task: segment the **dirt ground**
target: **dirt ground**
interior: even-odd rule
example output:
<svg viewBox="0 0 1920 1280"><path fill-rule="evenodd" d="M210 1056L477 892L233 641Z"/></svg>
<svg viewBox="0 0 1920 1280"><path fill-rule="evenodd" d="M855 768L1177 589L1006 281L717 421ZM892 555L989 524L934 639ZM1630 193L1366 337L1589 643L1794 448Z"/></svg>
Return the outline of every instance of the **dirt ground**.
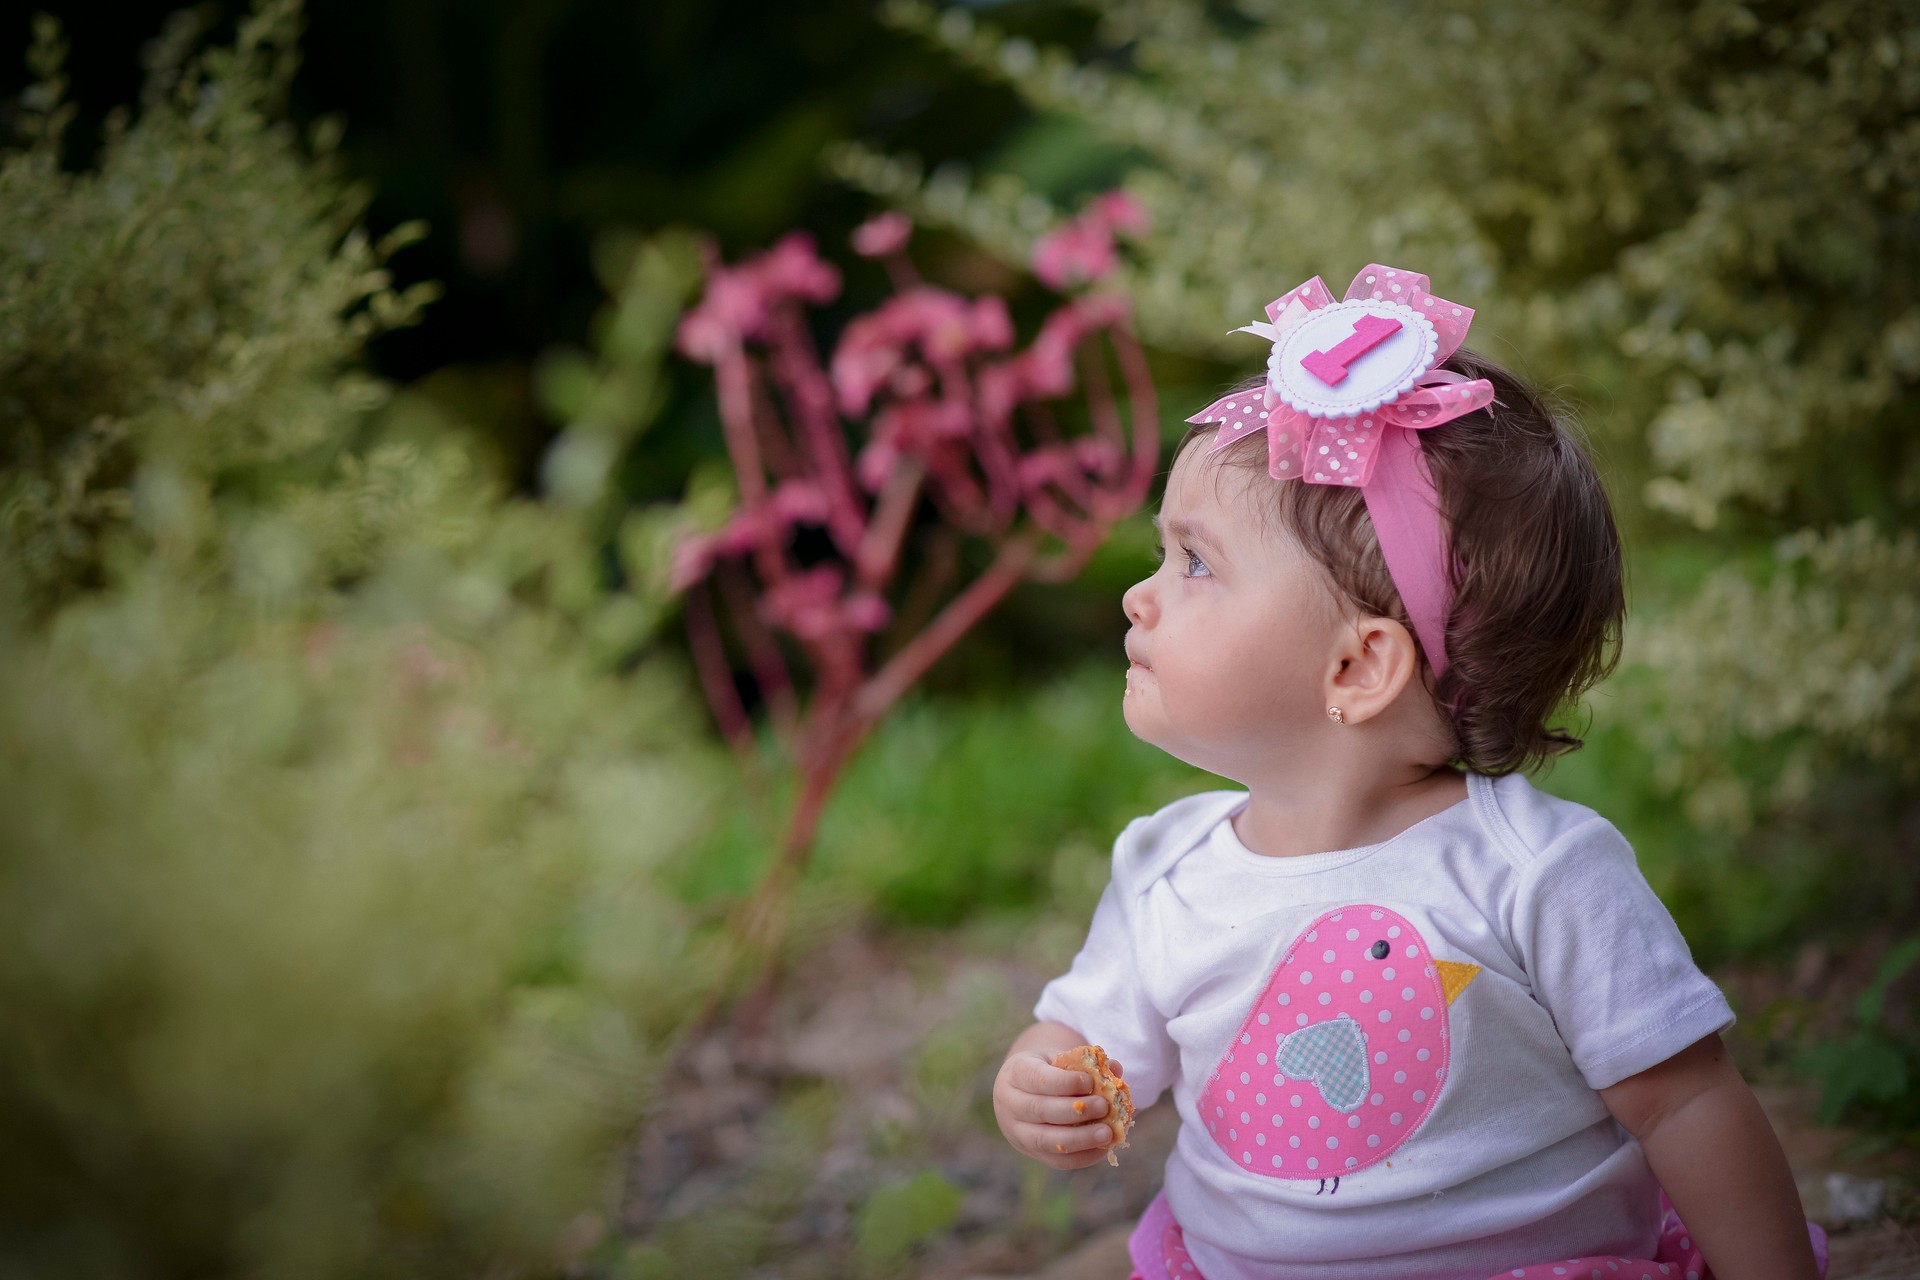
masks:
<svg viewBox="0 0 1920 1280"><path fill-rule="evenodd" d="M988 1096L994 1071L1047 975L1032 962L1032 940L1013 935L887 935L849 930L828 938L781 979L777 998L755 1027L722 1026L688 1047L659 1091L655 1113L629 1156L620 1233L651 1263L632 1272L789 1280L911 1276L932 1280L1033 1277L1037 1280L1126 1280L1126 1232L1155 1193L1177 1120L1169 1105L1144 1112L1119 1165L1060 1174L1019 1157L998 1137ZM1916 1240L1916 1153L1889 1148L1867 1156L1863 1136L1820 1127L1814 1120L1814 1093L1768 1064L1769 1044L1733 1033L1728 1039L1781 1137L1810 1217L1830 1231L1830 1280L1920 1279L1920 1240ZM1788 993L1790 1007L1829 1008L1874 958L1803 955L1791 967L1716 975L1743 1014ZM923 1196L899 1190L918 1176ZM1760 1030L1782 1034L1777 1017Z"/></svg>

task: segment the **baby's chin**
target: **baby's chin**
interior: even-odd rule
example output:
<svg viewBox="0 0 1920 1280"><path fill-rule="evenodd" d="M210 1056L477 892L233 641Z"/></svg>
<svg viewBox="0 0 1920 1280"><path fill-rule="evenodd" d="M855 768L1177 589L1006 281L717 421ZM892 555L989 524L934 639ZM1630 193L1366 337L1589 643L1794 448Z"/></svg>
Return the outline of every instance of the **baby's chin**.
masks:
<svg viewBox="0 0 1920 1280"><path fill-rule="evenodd" d="M1136 738L1180 758L1178 753L1167 741L1166 727L1144 707L1140 693L1130 688L1128 698L1123 704L1123 718L1128 729Z"/></svg>
<svg viewBox="0 0 1920 1280"><path fill-rule="evenodd" d="M1297 742L1284 735L1251 734L1252 741L1236 741L1230 749L1217 739L1201 738L1166 720L1157 706L1135 694L1127 702L1122 710L1128 729L1135 737L1194 768L1242 786L1251 787L1250 778L1262 770L1248 766L1250 760L1258 759L1263 765L1278 761L1306 758L1310 750L1310 734L1303 730Z"/></svg>
<svg viewBox="0 0 1920 1280"><path fill-rule="evenodd" d="M1202 744L1194 742L1163 723L1157 723L1133 704L1123 710L1127 726L1136 738L1197 769L1233 780L1229 775L1221 772L1222 762Z"/></svg>

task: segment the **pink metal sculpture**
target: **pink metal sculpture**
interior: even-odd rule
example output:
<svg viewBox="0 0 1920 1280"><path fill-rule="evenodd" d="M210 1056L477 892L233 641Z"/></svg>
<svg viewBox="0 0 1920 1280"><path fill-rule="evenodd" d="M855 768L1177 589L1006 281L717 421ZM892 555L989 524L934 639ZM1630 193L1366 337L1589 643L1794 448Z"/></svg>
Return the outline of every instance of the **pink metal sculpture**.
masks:
<svg viewBox="0 0 1920 1280"><path fill-rule="evenodd" d="M736 664L748 673L800 784L775 862L749 905L748 929L767 947L778 940L784 898L805 864L824 804L857 746L900 696L1022 579L1063 580L1077 573L1114 524L1144 502L1159 453L1154 393L1123 295L1091 288L1065 299L1022 350L1001 297L968 298L921 281L904 251L911 227L904 215L886 212L854 233L855 250L884 262L896 291L876 309L847 323L829 362L819 360L804 309L836 298L840 277L801 233L734 267L710 258L706 293L679 326L678 349L713 368L725 438L738 481L739 505L720 530L681 540L672 566L674 588L687 592L688 633L704 691L723 732L744 758L752 759L752 724L735 682ZM1035 247L1036 272L1055 286L1096 285L1114 266L1113 233L1141 226L1139 206L1116 192ZM993 548L989 567L963 586L954 581L966 537ZM1070 396L1086 429L1070 431L1057 410ZM900 581L910 539L918 537L914 581Z"/></svg>

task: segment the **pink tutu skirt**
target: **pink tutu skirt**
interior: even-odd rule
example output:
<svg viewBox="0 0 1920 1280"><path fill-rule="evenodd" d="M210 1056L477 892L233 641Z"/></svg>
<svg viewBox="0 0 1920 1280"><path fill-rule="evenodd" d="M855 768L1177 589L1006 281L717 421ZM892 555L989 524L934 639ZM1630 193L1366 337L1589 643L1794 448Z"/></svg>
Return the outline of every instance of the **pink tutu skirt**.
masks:
<svg viewBox="0 0 1920 1280"><path fill-rule="evenodd" d="M1607 1255L1548 1261L1503 1271L1487 1280L1645 1280L1713 1280L1700 1252L1663 1191L1661 1198L1663 1221L1654 1259ZM1129 1247L1134 1273L1130 1280L1204 1280L1186 1251L1181 1228L1172 1215L1163 1192L1152 1202L1130 1238ZM1828 1256L1826 1236L1817 1224L1807 1223L1819 1275L1826 1276Z"/></svg>

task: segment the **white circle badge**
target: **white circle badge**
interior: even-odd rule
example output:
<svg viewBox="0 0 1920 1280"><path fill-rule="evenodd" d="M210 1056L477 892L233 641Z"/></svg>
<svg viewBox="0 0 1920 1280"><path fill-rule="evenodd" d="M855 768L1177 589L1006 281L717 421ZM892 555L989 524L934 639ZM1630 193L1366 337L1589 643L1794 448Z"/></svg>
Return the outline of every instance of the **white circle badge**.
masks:
<svg viewBox="0 0 1920 1280"><path fill-rule="evenodd" d="M1436 363L1437 333L1432 323L1403 304L1378 300L1350 300L1314 310L1275 345L1268 361L1268 381L1280 398L1299 412L1318 418L1352 417L1371 410L1403 394Z"/></svg>

